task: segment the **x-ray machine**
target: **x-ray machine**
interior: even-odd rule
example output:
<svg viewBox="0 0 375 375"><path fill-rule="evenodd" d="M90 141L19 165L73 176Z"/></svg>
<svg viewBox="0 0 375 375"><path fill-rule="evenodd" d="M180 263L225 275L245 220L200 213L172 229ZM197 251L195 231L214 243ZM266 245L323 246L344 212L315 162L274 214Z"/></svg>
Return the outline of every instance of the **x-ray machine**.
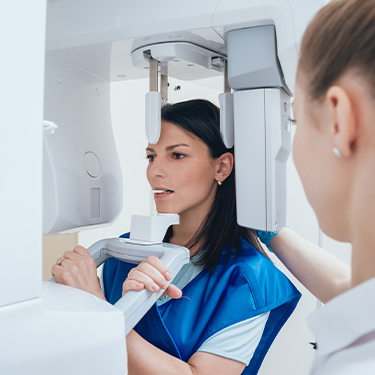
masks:
<svg viewBox="0 0 375 375"><path fill-rule="evenodd" d="M122 208L122 185L130 182L122 179L111 127L109 84L125 75L131 79L150 76L150 90L146 95L146 132L149 142L156 143L160 130L160 107L166 100L168 76L190 80L219 75L223 75L223 92L220 97L222 135L228 148L235 144L238 224L256 229L275 230L286 224L286 161L290 152L290 100L294 86L299 42L308 22L325 1L293 0L122 1L118 0L19 0L13 3L3 2L0 6L2 60L0 64L2 80L1 101L1 141L0 162L2 173L0 196L2 242L0 252L0 372L6 374L127 374L126 334L154 302L146 291L121 300L118 306L113 306L87 293L51 282L42 282L42 234L72 231L114 221ZM128 242L112 239L98 242L90 250L99 264L110 255L138 262L150 253L158 254L176 272L188 259L188 249L161 243L163 232L169 225L178 223L178 216L133 217L132 238Z"/></svg>

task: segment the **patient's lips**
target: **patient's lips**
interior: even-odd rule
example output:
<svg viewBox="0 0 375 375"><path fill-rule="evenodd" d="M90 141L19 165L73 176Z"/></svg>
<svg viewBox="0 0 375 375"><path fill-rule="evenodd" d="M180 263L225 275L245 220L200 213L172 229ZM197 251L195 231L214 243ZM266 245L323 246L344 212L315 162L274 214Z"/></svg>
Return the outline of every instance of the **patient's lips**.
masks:
<svg viewBox="0 0 375 375"><path fill-rule="evenodd" d="M153 191L154 193L154 198L157 199L161 199L169 197L174 193L174 191L165 187L161 187L157 186L159 187L154 187Z"/></svg>

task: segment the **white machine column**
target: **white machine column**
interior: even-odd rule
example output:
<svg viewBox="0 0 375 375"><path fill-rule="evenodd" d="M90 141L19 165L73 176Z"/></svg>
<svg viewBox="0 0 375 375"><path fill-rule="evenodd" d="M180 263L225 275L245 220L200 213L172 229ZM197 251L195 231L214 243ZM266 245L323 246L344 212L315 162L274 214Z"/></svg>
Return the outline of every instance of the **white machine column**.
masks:
<svg viewBox="0 0 375 375"><path fill-rule="evenodd" d="M279 229L286 225L286 162L290 153L291 145L289 113L289 97L284 89L259 89L239 91L234 93L235 150L236 158L236 183L237 205L237 218L239 225L251 228L266 230L270 231Z"/></svg>
<svg viewBox="0 0 375 375"><path fill-rule="evenodd" d="M290 124L289 119L290 98L291 94L285 82L281 67L277 55L277 48L275 26L269 25L231 31L227 34L228 52L228 76L229 84L234 91L233 97L234 119L234 135L236 170L237 221L241 226L268 231L275 231L286 225L286 162L291 150Z"/></svg>

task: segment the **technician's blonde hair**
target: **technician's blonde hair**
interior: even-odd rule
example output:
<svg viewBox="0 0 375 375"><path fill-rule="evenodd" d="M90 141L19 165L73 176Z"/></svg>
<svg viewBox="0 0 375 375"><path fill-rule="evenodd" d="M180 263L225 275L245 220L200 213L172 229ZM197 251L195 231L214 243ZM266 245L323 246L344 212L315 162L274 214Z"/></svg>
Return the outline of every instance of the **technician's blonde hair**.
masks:
<svg viewBox="0 0 375 375"><path fill-rule="evenodd" d="M370 86L371 92L375 98L375 0L334 0L318 12L308 27L304 35L301 46L300 57L297 75L297 80L303 84L311 98L315 100L322 99L329 88L344 74L349 71L354 71L363 76Z"/></svg>

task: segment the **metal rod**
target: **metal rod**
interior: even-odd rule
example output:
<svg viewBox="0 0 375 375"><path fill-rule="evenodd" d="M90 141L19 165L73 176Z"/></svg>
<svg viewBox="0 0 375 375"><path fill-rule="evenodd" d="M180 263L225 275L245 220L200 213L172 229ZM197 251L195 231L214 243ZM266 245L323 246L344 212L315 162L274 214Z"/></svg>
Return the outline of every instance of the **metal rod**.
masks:
<svg viewBox="0 0 375 375"><path fill-rule="evenodd" d="M162 106L164 103L168 103L168 76L162 74L161 77L160 88L161 94L161 98Z"/></svg>
<svg viewBox="0 0 375 375"><path fill-rule="evenodd" d="M149 71L150 75L149 74L150 80L150 91L158 92L158 61L150 57L150 67Z"/></svg>
<svg viewBox="0 0 375 375"><path fill-rule="evenodd" d="M231 93L231 87L229 86L228 77L228 62L225 58L224 63L224 92L227 93Z"/></svg>

